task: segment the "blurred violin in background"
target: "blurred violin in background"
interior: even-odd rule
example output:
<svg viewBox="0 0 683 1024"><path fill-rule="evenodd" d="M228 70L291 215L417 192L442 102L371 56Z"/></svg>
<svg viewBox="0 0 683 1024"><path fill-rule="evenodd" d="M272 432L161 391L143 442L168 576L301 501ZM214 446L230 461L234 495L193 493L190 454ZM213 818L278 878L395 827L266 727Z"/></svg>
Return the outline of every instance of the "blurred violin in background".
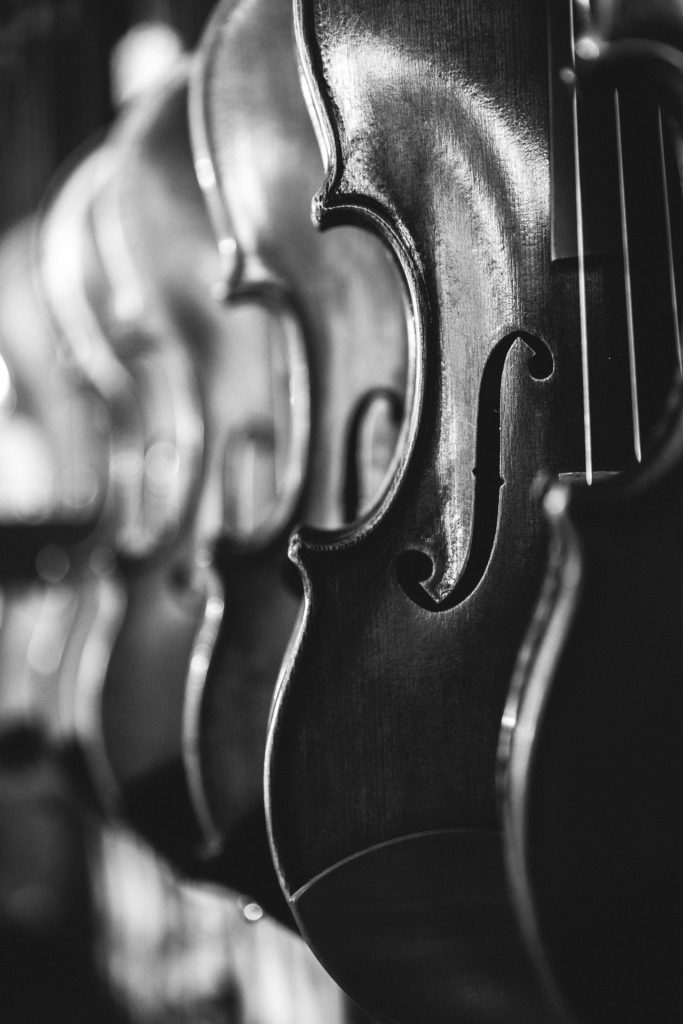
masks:
<svg viewBox="0 0 683 1024"><path fill-rule="evenodd" d="M35 1021L96 1019L111 1024L128 1019L98 970L96 947L96 912L88 861L86 801L71 772L34 725L3 725L0 735L0 934L2 938L0 973L4 1019L13 1024Z"/></svg>
<svg viewBox="0 0 683 1024"><path fill-rule="evenodd" d="M125 115L106 143L111 169L91 202L90 234L102 271L97 302L101 327L135 385L145 437L138 476L143 484L142 521L156 546L120 552L129 603L111 656L102 695L102 728L106 755L128 816L155 845L184 866L206 874L202 861L216 846L216 832L195 768L197 745L195 708L223 612L222 585L212 565L216 540L236 530L241 542L253 535L267 548L300 487L307 430L307 400L292 404L290 393L302 372L302 356L291 340L278 334L268 311L245 304L226 307L214 298L222 266L190 157L186 111L186 67L180 67L163 86L157 87ZM159 513L166 517L165 533L159 533ZM279 899L268 864L268 885ZM239 877L221 879L239 888Z"/></svg>
<svg viewBox="0 0 683 1024"><path fill-rule="evenodd" d="M0 626L0 702L5 723L40 719L51 735L67 745L75 740L80 715L87 717L87 694L81 688L81 664L88 638L107 602L104 593L112 568L107 546L110 488L107 413L101 394L69 358L48 311L34 262L35 220L27 220L5 235L2 247L2 314L0 318L0 346L5 376L5 405L0 431L4 480L1 534L6 555L2 560L2 620Z"/></svg>

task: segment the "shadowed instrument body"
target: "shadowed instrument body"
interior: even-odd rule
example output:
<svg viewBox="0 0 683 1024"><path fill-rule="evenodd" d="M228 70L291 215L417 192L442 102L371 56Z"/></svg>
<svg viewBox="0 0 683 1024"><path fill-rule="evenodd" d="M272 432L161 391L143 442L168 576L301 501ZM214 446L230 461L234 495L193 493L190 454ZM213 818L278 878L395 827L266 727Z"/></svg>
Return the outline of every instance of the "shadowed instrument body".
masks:
<svg viewBox="0 0 683 1024"><path fill-rule="evenodd" d="M514 661L542 578L546 537L532 483L539 472L580 471L585 465L577 260L552 261L546 11L544 2L426 4L301 0L298 13L304 69L327 147L330 172L318 209L324 227L364 217L391 243L401 259L416 313L416 402L405 456L390 493L379 510L359 527L333 537L305 529L291 545L308 593L305 614L277 693L267 753L266 781L271 839L281 878L300 929L335 979L375 1016L385 1021L535 1021L549 1018L526 961L509 898L496 805L495 768L499 729ZM622 266L594 245L585 276L588 333L601 342L591 349L593 467L613 471L633 462ZM649 408L655 408L663 387L656 373Z"/></svg>
<svg viewBox="0 0 683 1024"><path fill-rule="evenodd" d="M683 692L680 685L683 480L683 435L680 383L655 443L645 453L643 469L589 488L556 483L545 495L545 509L552 531L546 581L515 672L501 739L501 798L509 873L529 947L550 991L578 1020L594 1022L678 1021L683 1011L681 972L683 821L681 810ZM681 127L683 17L679 4L607 4L596 6L606 36L590 27L585 67L614 83L638 82L644 91L655 77L675 104L670 113ZM670 320L677 317L676 272L680 266L680 188L677 184L671 269ZM649 347L667 351L671 343L666 331L650 330Z"/></svg>
<svg viewBox="0 0 683 1024"><path fill-rule="evenodd" d="M292 391L293 408L305 404L310 423L303 490L269 549L260 549L227 532L221 554L232 617L226 619L207 678L201 713L201 771L213 817L225 839L225 861L228 865L240 847L240 834L257 824L264 830L262 803L263 760L268 714L279 669L300 603L286 556L286 530L297 520L328 527L339 527L377 500L394 455L406 385L408 351L405 300L396 266L377 239L355 227L320 238L310 224L310 199L321 172L320 155L297 75L289 0L230 1L220 4L204 36L191 92L191 119L196 164L225 263L227 306L250 301L269 311L285 332L301 340L307 363L308 389Z"/></svg>

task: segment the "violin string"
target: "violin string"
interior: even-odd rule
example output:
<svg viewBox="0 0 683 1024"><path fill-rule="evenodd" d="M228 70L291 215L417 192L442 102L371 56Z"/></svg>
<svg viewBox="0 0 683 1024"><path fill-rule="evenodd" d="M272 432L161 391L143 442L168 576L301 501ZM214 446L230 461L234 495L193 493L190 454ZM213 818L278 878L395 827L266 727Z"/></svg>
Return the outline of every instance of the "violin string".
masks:
<svg viewBox="0 0 683 1024"><path fill-rule="evenodd" d="M614 98L620 211L624 278L628 346L634 452L637 461L642 462L641 435L637 383L637 375L631 277L629 240L626 210L626 198L621 120L621 107L618 89L614 88Z"/></svg>
<svg viewBox="0 0 683 1024"><path fill-rule="evenodd" d="M667 254L671 300L672 306L674 333L679 370L683 372L683 353L681 349L681 344L677 294L670 211L669 192L665 155L662 110L658 109L658 124L661 177L664 202Z"/></svg>
<svg viewBox="0 0 683 1024"><path fill-rule="evenodd" d="M576 76L574 76L572 100L572 118L574 161L575 196L579 290L580 331L581 349L585 467L586 483L591 486L593 475L589 371L585 257L583 221L583 203L581 183L578 118L578 90L576 84ZM576 65L575 54L575 36L573 2L570 0L570 29L572 49L572 61L574 69Z"/></svg>

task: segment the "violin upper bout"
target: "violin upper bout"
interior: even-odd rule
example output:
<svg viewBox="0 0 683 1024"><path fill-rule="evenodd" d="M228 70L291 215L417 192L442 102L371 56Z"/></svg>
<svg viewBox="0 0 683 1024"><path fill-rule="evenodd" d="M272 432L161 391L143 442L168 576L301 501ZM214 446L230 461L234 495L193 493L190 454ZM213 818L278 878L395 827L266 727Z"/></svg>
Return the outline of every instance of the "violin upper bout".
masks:
<svg viewBox="0 0 683 1024"><path fill-rule="evenodd" d="M383 175L372 149L378 144L372 129L374 113L366 109L368 90L373 88L373 82L364 82L353 67L353 61L345 59L346 45L338 52L339 30L325 24L316 25L316 4L310 0L295 0L295 31L301 85L319 146L324 167L324 182L312 200L312 220L322 228L362 221L383 238L394 252L408 277L408 287L421 265L417 249L396 208L389 190L381 183ZM344 31L349 35L348 52L361 43L350 29L353 15L349 13ZM337 95L336 89L340 75L344 80L344 92ZM347 124L350 119L359 124Z"/></svg>

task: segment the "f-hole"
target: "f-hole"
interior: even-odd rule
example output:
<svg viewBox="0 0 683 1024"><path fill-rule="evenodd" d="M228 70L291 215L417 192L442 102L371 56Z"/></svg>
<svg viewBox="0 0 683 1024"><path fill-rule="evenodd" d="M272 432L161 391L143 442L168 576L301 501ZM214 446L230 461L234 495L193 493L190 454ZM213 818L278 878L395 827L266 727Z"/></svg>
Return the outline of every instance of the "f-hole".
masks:
<svg viewBox="0 0 683 1024"><path fill-rule="evenodd" d="M399 583L408 597L418 605L430 611L443 611L453 608L467 598L476 588L484 575L492 553L496 537L500 500L500 490L504 482L500 468L502 379L507 356L516 341L521 340L532 351L527 366L531 378L538 381L546 379L552 374L554 366L553 357L546 344L539 338L523 332L516 332L500 340L489 356L482 377L479 399L475 461L473 473L475 479L473 524L468 555L464 570L450 594L443 602L438 603L429 597L421 584L432 576L434 568L431 558L423 551L407 550L396 559L396 572Z"/></svg>

